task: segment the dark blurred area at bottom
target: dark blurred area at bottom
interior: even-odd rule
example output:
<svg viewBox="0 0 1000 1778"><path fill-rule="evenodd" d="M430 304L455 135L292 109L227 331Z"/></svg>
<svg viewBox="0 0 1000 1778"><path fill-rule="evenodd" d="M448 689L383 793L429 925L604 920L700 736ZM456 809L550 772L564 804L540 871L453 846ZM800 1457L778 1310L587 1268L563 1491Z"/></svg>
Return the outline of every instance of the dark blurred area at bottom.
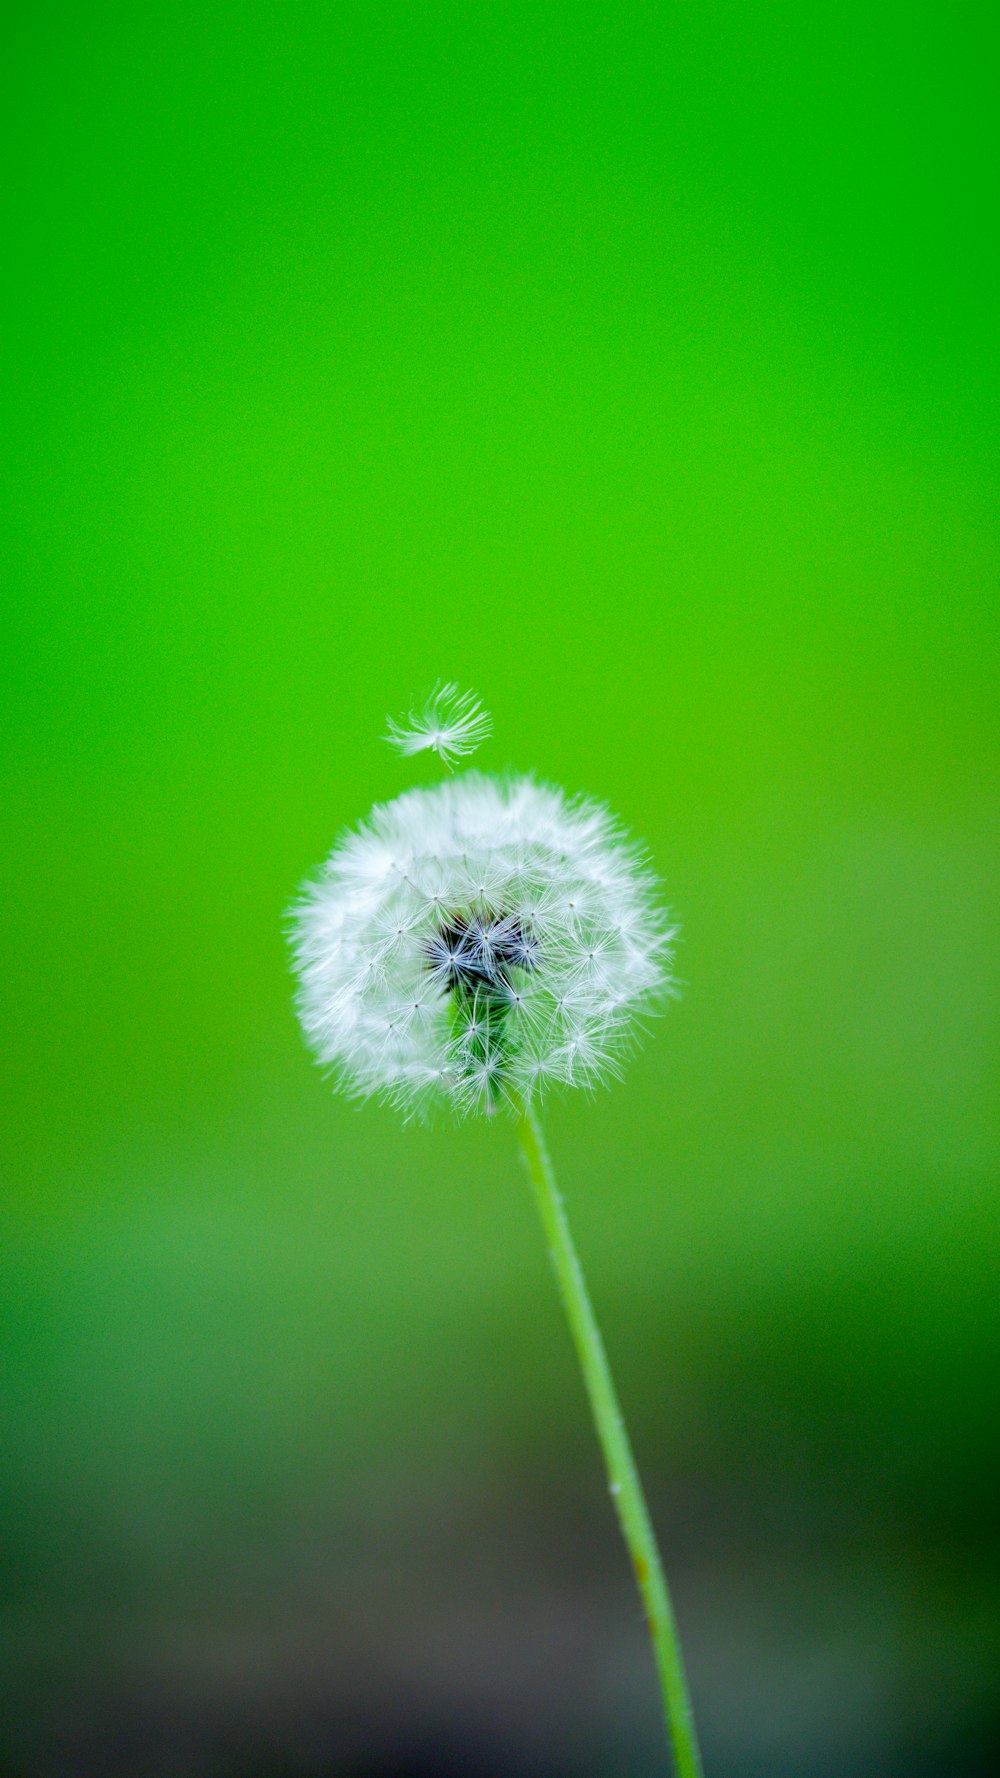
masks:
<svg viewBox="0 0 1000 1778"><path fill-rule="evenodd" d="M169 1561L108 1552L103 1573L64 1561L8 1615L8 1693L0 1742L2 1778L626 1778L667 1771L651 1655L612 1515L594 1479L526 1469L519 1476L367 1476L354 1501L297 1508L281 1528L261 1522L256 1550L248 1527ZM935 1557L933 1528L886 1509L792 1489L711 1489L692 1485L652 1493L681 1625L709 1776L745 1778L986 1778L1000 1766L975 1525L964 1557L950 1540Z"/></svg>

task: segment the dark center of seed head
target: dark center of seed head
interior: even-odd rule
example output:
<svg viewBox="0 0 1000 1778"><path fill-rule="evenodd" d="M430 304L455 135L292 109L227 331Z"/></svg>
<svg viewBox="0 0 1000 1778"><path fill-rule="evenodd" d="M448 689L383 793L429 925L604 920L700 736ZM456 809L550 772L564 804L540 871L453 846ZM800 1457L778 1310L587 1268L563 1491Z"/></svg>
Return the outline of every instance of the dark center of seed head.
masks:
<svg viewBox="0 0 1000 1778"><path fill-rule="evenodd" d="M533 970L536 965L537 943L517 917L504 915L451 913L443 918L436 937L428 948L429 966L443 972L447 987L463 998L481 996L510 985L510 973L512 969Z"/></svg>

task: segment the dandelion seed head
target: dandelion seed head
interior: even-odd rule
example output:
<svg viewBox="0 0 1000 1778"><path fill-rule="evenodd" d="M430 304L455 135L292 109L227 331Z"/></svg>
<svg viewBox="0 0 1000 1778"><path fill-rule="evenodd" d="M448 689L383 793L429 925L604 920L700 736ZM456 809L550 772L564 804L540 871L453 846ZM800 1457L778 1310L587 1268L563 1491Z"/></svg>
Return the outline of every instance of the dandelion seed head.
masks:
<svg viewBox="0 0 1000 1778"><path fill-rule="evenodd" d="M492 720L473 692L460 692L456 684L439 682L421 707L413 707L403 721L388 718L386 740L402 756L410 756L426 750L434 750L449 769L452 760L470 755L492 732Z"/></svg>
<svg viewBox="0 0 1000 1778"><path fill-rule="evenodd" d="M642 855L603 806L525 777L500 778L469 772L433 787L414 789L372 810L366 821L340 839L291 912L291 939L298 980L298 1011L309 1044L343 1090L386 1098L411 1115L445 1101L462 1114L519 1104L558 1084L592 1087L620 1071L642 1013L669 987L673 930L660 903L657 881Z"/></svg>

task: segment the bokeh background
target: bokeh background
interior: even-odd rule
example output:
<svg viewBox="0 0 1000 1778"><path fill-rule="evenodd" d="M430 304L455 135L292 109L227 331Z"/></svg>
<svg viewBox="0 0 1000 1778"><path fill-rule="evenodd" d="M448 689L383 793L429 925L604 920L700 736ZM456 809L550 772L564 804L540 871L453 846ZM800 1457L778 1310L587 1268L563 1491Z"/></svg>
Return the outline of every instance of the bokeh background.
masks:
<svg viewBox="0 0 1000 1778"><path fill-rule="evenodd" d="M292 1016L282 910L344 824L438 768L390 757L383 719L442 674L475 687L496 719L481 765L527 769L607 799L649 844L683 928L683 993L614 1092L553 1105L548 1126L672 1574L710 1778L973 1778L995 1769L996 1467L996 367L990 9L974 5L489 5L308 4L24 9L8 40L5 564L3 1580L0 1772L19 1778L634 1778L665 1771L653 1670L529 1195L506 1125L404 1129L389 1112L338 1103L307 1058Z"/></svg>

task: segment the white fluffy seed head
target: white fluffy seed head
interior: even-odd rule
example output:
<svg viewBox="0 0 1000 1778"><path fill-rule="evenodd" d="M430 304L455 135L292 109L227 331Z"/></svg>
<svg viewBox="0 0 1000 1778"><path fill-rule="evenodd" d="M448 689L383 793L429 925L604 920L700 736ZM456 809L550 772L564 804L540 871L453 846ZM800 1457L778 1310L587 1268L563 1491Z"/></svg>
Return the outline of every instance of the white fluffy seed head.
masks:
<svg viewBox="0 0 1000 1778"><path fill-rule="evenodd" d="M340 838L317 878L305 887L291 914L299 1015L310 1046L346 1091L389 1099L408 1113L423 1113L442 1100L462 1113L518 1105L557 1084L590 1086L619 1071L641 1014L669 987L673 930L658 900L657 879L607 810L590 800L569 801L561 791L526 777L496 778L470 772L435 787L414 789L373 810L366 821Z"/></svg>

